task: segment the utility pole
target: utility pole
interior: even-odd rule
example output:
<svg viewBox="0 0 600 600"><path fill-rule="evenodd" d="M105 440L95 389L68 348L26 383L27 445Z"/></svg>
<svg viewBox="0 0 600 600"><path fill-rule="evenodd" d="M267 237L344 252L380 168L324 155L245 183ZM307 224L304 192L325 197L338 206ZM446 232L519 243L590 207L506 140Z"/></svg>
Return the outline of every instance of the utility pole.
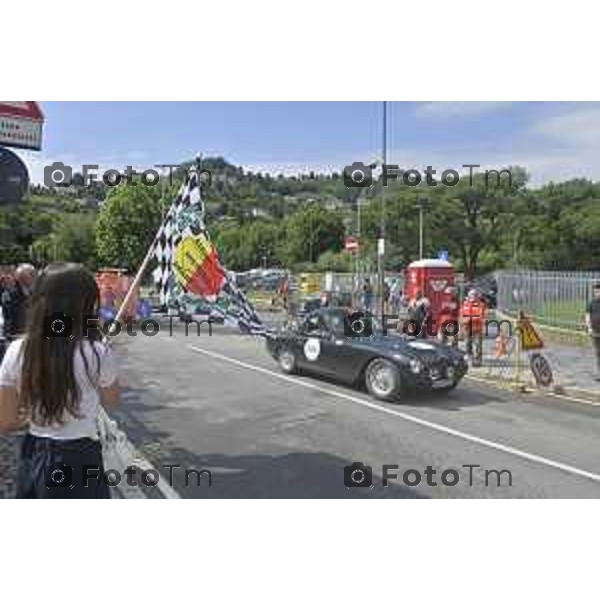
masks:
<svg viewBox="0 0 600 600"><path fill-rule="evenodd" d="M423 203L419 204L419 258L422 259L423 257Z"/></svg>
<svg viewBox="0 0 600 600"><path fill-rule="evenodd" d="M419 258L422 259L423 257L423 250L424 242L423 244L424 232L424 210L428 201L426 197L418 197L416 206L419 210Z"/></svg>
<svg viewBox="0 0 600 600"><path fill-rule="evenodd" d="M354 253L354 268L353 285L353 304L358 305L360 297L360 266L361 246L362 242L361 237L361 202L364 191L363 189L359 189L356 201L356 233L357 247Z"/></svg>
<svg viewBox="0 0 600 600"><path fill-rule="evenodd" d="M313 249L314 241L314 228L313 217L312 212L309 213L310 229L310 263L314 262L314 253Z"/></svg>
<svg viewBox="0 0 600 600"><path fill-rule="evenodd" d="M196 156L196 158L195 163L196 161L197 176L198 188L199 186L201 197L203 192L201 184L200 175L202 171L203 159L203 155L200 151Z"/></svg>
<svg viewBox="0 0 600 600"><path fill-rule="evenodd" d="M385 192L383 182L383 170L387 160L387 102L383 100L382 139L382 162L381 185L381 199L380 227L379 238L377 243L378 271L380 303L380 316L383 317L385 311L384 288L385 277L384 276L385 254L385 233L386 217Z"/></svg>
<svg viewBox="0 0 600 600"><path fill-rule="evenodd" d="M165 201L165 184L167 173L166 167L161 168L161 222L165 220L167 209Z"/></svg>

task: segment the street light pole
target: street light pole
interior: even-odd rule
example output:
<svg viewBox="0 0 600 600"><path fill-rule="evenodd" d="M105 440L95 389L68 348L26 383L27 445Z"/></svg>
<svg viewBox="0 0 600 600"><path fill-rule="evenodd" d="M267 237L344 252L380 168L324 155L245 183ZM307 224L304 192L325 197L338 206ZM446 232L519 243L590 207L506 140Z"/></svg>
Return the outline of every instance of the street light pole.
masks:
<svg viewBox="0 0 600 600"><path fill-rule="evenodd" d="M419 205L419 258L422 259L423 257L423 205L421 202Z"/></svg>
<svg viewBox="0 0 600 600"><path fill-rule="evenodd" d="M387 102L383 100L382 141L382 163L381 186L381 195L380 231L380 236L377 244L379 280L380 308L380 314L382 319L385 311L384 286L385 244L385 236L386 214L385 197L383 181L383 170L387 160Z"/></svg>
<svg viewBox="0 0 600 600"><path fill-rule="evenodd" d="M419 258L422 259L423 257L424 243L424 210L427 203L427 199L420 196L417 200L417 205L416 205L419 210Z"/></svg>
<svg viewBox="0 0 600 600"><path fill-rule="evenodd" d="M353 303L356 307L359 303L360 293L360 247L362 243L361 236L361 199L363 191L360 190L357 197L357 218L356 231L357 247L355 251L355 273L353 285Z"/></svg>

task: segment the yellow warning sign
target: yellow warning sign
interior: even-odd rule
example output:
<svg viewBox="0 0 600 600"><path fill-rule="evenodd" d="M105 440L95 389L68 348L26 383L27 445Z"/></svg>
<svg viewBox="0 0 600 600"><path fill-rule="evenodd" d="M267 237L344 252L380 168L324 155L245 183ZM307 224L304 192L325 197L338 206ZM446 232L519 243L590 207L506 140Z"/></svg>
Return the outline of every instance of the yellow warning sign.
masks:
<svg viewBox="0 0 600 600"><path fill-rule="evenodd" d="M300 273L300 290L303 295L308 295L315 294L319 293L321 285L321 275L318 273Z"/></svg>
<svg viewBox="0 0 600 600"><path fill-rule="evenodd" d="M543 341L539 333L537 332L529 318L522 314L521 313L518 323L522 350L527 351L540 349L544 347Z"/></svg>

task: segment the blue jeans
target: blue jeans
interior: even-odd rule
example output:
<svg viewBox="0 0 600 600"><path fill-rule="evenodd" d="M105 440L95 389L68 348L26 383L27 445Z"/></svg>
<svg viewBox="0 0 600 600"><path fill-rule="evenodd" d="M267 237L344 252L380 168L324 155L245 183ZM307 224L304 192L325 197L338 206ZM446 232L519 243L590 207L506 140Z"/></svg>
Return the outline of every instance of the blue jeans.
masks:
<svg viewBox="0 0 600 600"><path fill-rule="evenodd" d="M16 498L40 499L44 498L103 499L110 499L110 490L102 476L104 472L100 442L87 438L81 438L70 440L59 440L34 436L28 433L23 438L17 470L17 483Z"/></svg>

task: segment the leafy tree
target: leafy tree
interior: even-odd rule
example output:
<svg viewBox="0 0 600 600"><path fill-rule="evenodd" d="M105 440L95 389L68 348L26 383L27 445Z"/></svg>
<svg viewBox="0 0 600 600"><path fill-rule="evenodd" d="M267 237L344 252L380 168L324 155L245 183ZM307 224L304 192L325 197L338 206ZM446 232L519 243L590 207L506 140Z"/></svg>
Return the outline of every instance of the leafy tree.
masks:
<svg viewBox="0 0 600 600"><path fill-rule="evenodd" d="M93 214L87 213L64 214L56 215L52 232L35 240L32 245L32 254L36 261L42 263L57 261L75 262L84 264L91 269L95 269L96 264L95 257L95 242L94 238L95 228L95 218Z"/></svg>
<svg viewBox="0 0 600 600"><path fill-rule="evenodd" d="M53 234L58 252L56 257L60 260L81 263L91 268L95 268L95 219L93 215L84 213L80 214L65 214L58 222Z"/></svg>
<svg viewBox="0 0 600 600"><path fill-rule="evenodd" d="M340 251L343 245L344 233L343 221L338 214L328 211L317 205L312 205L298 211L286 221L285 240L285 256L289 264L305 261L316 262L321 253L328 251Z"/></svg>
<svg viewBox="0 0 600 600"><path fill-rule="evenodd" d="M235 226L228 226L220 227L215 230L214 241L219 251L220 257L223 263L228 269L239 270L246 270L260 266L265 262L270 266L281 264L281 257L282 229L278 224L266 221L257 220L243 227Z"/></svg>
<svg viewBox="0 0 600 600"><path fill-rule="evenodd" d="M435 196L436 203L434 207L437 223L436 237L460 257L466 280L473 278L477 273L480 254L485 249L497 249L504 235L506 227L510 223L514 200L523 189L527 179L526 171L518 167L509 167L512 173L510 184L505 177L496 188L493 179L487 182L483 173L474 176L472 186L467 177L463 177L457 186L439 190Z"/></svg>
<svg viewBox="0 0 600 600"><path fill-rule="evenodd" d="M317 263L318 271L322 272L326 271L341 272L351 272L353 267L351 254L347 252L340 252L326 251L325 253L321 254Z"/></svg>
<svg viewBox="0 0 600 600"><path fill-rule="evenodd" d="M415 189L403 187L399 189L390 187L386 189L385 206L386 269L400 269L418 257L419 247L418 216L416 205L418 193ZM380 236L381 208L379 197L374 197L361 212L361 254L375 257L376 247L374 241ZM426 240L432 239L429 235Z"/></svg>
<svg viewBox="0 0 600 600"><path fill-rule="evenodd" d="M159 187L151 187L138 184L134 186L121 185L115 188L104 203L99 213L96 226L96 252L99 265L106 267L121 267L133 272L139 267L162 221L163 206Z"/></svg>

